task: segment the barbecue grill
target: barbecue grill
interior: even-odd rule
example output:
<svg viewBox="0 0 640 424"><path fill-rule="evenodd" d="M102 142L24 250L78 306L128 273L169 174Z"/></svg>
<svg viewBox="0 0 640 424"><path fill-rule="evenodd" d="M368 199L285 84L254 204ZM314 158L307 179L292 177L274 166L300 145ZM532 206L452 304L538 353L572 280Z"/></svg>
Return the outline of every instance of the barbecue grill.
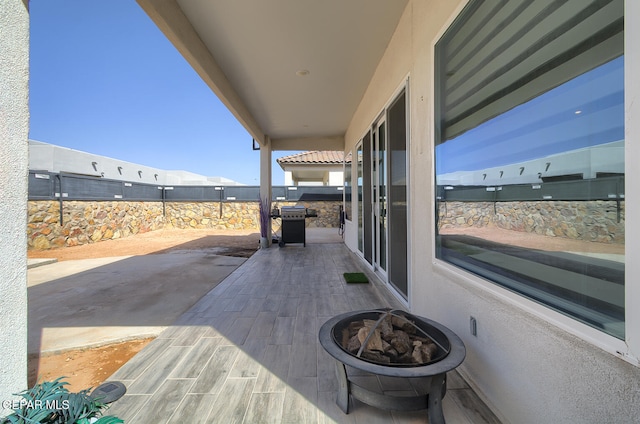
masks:
<svg viewBox="0 0 640 424"><path fill-rule="evenodd" d="M308 214L307 209L303 206L282 206L280 216L282 222L281 229L281 236L279 242L279 246L282 247L287 243L301 243L306 247L306 223L305 221L307 217L318 216L314 214Z"/></svg>

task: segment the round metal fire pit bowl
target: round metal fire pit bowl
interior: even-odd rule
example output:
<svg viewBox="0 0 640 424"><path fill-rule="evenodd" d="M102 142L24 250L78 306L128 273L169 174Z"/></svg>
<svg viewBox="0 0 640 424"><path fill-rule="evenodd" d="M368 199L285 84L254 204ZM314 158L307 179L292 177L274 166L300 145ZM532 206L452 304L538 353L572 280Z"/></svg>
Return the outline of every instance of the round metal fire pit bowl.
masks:
<svg viewBox="0 0 640 424"><path fill-rule="evenodd" d="M438 337L444 336L448 344L448 353L439 356L438 360L425 365L405 366L384 365L373 363L357 357L344 350L335 339L334 334L335 328L348 321L353 321L367 317L374 313L379 316L387 311L387 309L349 312L332 318L323 324L319 332L319 341L325 351L335 359L338 390L336 402L345 414L349 414L349 399L350 395L366 404L383 409L409 411L427 409L430 424L445 424L441 402L446 393L446 373L458 367L464 360L466 353L465 345L460 338L448 328L434 321L404 312L412 320L421 328L436 333ZM357 384L357 378L347 371L348 367L358 370L358 375L362 375L362 372L378 376L417 380L422 390L414 396L395 396L367 388Z"/></svg>

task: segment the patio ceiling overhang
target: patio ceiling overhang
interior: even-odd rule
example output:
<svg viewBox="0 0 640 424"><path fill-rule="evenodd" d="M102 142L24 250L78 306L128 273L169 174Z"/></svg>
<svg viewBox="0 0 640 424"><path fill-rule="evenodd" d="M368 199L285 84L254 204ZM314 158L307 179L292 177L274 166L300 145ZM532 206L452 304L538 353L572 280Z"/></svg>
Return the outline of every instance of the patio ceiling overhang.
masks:
<svg viewBox="0 0 640 424"><path fill-rule="evenodd" d="M227 1L192 0L138 0L138 3L255 140L263 146L269 144L272 150L344 150L344 133L391 38L408 0L325 0L321 1L291 0L249 0Z"/></svg>

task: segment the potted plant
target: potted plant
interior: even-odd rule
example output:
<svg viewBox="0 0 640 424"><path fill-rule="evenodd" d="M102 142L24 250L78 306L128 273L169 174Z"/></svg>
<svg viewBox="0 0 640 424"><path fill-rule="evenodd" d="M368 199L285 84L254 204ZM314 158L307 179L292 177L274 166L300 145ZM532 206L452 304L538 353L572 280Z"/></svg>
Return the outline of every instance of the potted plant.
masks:
<svg viewBox="0 0 640 424"><path fill-rule="evenodd" d="M55 380L39 383L33 387L18 394L22 399L11 401L13 413L0 419L0 424L29 424L33 423L52 424L111 424L124 423L124 421L114 416L103 416L102 414L107 405L101 402L99 398L91 397L88 389L75 393L71 392L63 386L69 384L61 377Z"/></svg>
<svg viewBox="0 0 640 424"><path fill-rule="evenodd" d="M261 232L260 245L261 248L265 248L269 247L269 236L270 238L269 230L270 226L269 225L271 217L271 200L265 197L260 199L259 206L260 232Z"/></svg>

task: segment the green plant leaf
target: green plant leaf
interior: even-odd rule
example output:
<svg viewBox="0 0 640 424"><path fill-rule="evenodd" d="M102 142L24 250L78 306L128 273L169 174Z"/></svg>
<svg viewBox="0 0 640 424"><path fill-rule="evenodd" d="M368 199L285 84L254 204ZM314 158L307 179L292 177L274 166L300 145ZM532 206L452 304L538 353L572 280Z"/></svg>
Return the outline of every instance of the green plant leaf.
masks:
<svg viewBox="0 0 640 424"><path fill-rule="evenodd" d="M97 424L117 424L124 423L124 421L123 420L113 416L103 416L94 423Z"/></svg>
<svg viewBox="0 0 640 424"><path fill-rule="evenodd" d="M64 376L51 381L41 382L29 389L17 394L25 400L24 404L21 408L14 410L14 413L4 418L0 418L0 424L89 424L91 418L99 417L107 406L99 400L93 399L90 395L90 389L82 390L76 393L69 392L65 386L69 384L63 380ZM124 423L118 417L104 416L95 422L103 424L111 424Z"/></svg>

